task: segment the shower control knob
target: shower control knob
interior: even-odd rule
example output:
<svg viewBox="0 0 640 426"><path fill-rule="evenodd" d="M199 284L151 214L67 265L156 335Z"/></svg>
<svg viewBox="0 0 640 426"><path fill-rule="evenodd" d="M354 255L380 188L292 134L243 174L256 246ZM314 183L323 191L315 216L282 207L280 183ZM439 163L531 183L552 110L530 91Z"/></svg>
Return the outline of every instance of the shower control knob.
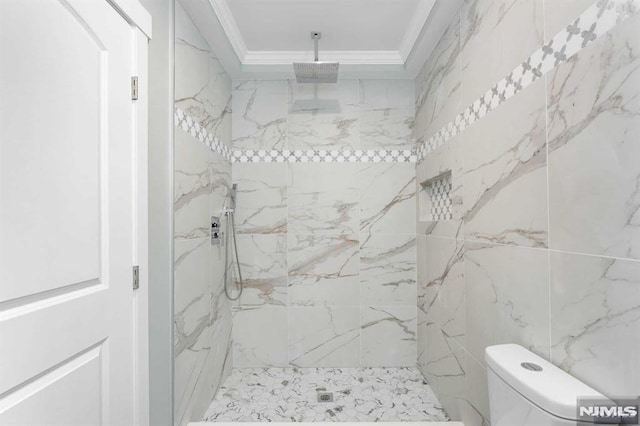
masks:
<svg viewBox="0 0 640 426"><path fill-rule="evenodd" d="M219 217L212 216L211 219L211 245L221 245L223 233L220 228L220 221Z"/></svg>

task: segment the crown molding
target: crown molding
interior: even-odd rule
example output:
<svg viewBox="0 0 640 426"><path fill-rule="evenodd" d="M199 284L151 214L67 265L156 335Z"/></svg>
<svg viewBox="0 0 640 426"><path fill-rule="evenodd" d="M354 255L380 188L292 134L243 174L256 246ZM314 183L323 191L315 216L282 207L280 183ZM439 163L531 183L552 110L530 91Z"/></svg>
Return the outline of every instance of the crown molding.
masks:
<svg viewBox="0 0 640 426"><path fill-rule="evenodd" d="M250 79L265 80L288 79L294 77L292 61L313 61L313 52L248 51L233 19L225 0L179 0L220 61L231 78L235 80L245 80ZM403 39L403 50L396 51L320 52L320 59L324 61L340 61L340 78L349 79L367 78L374 79L414 79L451 22L460 12L460 8L463 0L424 0L430 4L435 3L429 10L427 21L422 26L413 46ZM409 24L415 29L407 32L407 40L411 40L413 32L421 26L413 21ZM426 7L421 7L419 17L424 17L427 12ZM415 22L421 22L418 17Z"/></svg>
<svg viewBox="0 0 640 426"><path fill-rule="evenodd" d="M324 62L338 62L345 65L404 65L404 60L398 51L321 51L321 60ZM243 65L290 65L294 62L310 62L314 60L314 53L307 51L248 51L244 57Z"/></svg>
<svg viewBox="0 0 640 426"><path fill-rule="evenodd" d="M248 51L247 47L226 0L209 0L209 2L214 11L228 38L230 43L235 51L239 59L243 64Z"/></svg>
<svg viewBox="0 0 640 426"><path fill-rule="evenodd" d="M432 12L436 2L436 0L426 0L419 3L416 11L401 41L398 51L402 59L403 63L406 63L428 19Z"/></svg>

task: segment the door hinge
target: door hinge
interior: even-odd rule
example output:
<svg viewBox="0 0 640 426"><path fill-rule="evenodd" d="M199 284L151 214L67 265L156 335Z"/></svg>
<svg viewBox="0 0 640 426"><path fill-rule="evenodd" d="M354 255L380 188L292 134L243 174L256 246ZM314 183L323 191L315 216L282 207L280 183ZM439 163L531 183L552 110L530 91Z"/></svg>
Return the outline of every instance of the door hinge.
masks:
<svg viewBox="0 0 640 426"><path fill-rule="evenodd" d="M131 99L133 100L137 100L138 98L138 76L132 76L131 79Z"/></svg>
<svg viewBox="0 0 640 426"><path fill-rule="evenodd" d="M133 289L135 290L139 288L139 267L140 266L136 265L134 266L133 267Z"/></svg>

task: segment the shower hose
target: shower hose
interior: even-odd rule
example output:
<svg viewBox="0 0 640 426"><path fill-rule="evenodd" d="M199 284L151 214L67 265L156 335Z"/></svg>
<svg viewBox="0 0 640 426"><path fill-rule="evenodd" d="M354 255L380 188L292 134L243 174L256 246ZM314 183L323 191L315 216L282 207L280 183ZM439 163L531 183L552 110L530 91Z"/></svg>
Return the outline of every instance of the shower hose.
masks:
<svg viewBox="0 0 640 426"><path fill-rule="evenodd" d="M224 213L227 217L225 240L225 257L224 280L224 289L226 297L230 300L234 301L239 299L242 294L244 285L243 282L238 254L233 209L229 209ZM229 288L228 277L229 261L228 257L229 247L229 234L232 233L232 237L235 255L235 262L237 267L239 283L240 282L238 294L232 297Z"/></svg>

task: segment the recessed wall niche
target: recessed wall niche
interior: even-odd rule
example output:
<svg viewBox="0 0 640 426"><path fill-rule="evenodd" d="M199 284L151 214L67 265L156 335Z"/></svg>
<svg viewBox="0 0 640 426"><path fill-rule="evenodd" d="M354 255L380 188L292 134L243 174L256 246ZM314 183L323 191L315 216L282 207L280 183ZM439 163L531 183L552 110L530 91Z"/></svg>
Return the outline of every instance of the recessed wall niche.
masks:
<svg viewBox="0 0 640 426"><path fill-rule="evenodd" d="M447 170L439 175L421 183L420 199L419 201L421 205L420 212L421 220L434 221L453 220L451 193L452 185L451 171Z"/></svg>

